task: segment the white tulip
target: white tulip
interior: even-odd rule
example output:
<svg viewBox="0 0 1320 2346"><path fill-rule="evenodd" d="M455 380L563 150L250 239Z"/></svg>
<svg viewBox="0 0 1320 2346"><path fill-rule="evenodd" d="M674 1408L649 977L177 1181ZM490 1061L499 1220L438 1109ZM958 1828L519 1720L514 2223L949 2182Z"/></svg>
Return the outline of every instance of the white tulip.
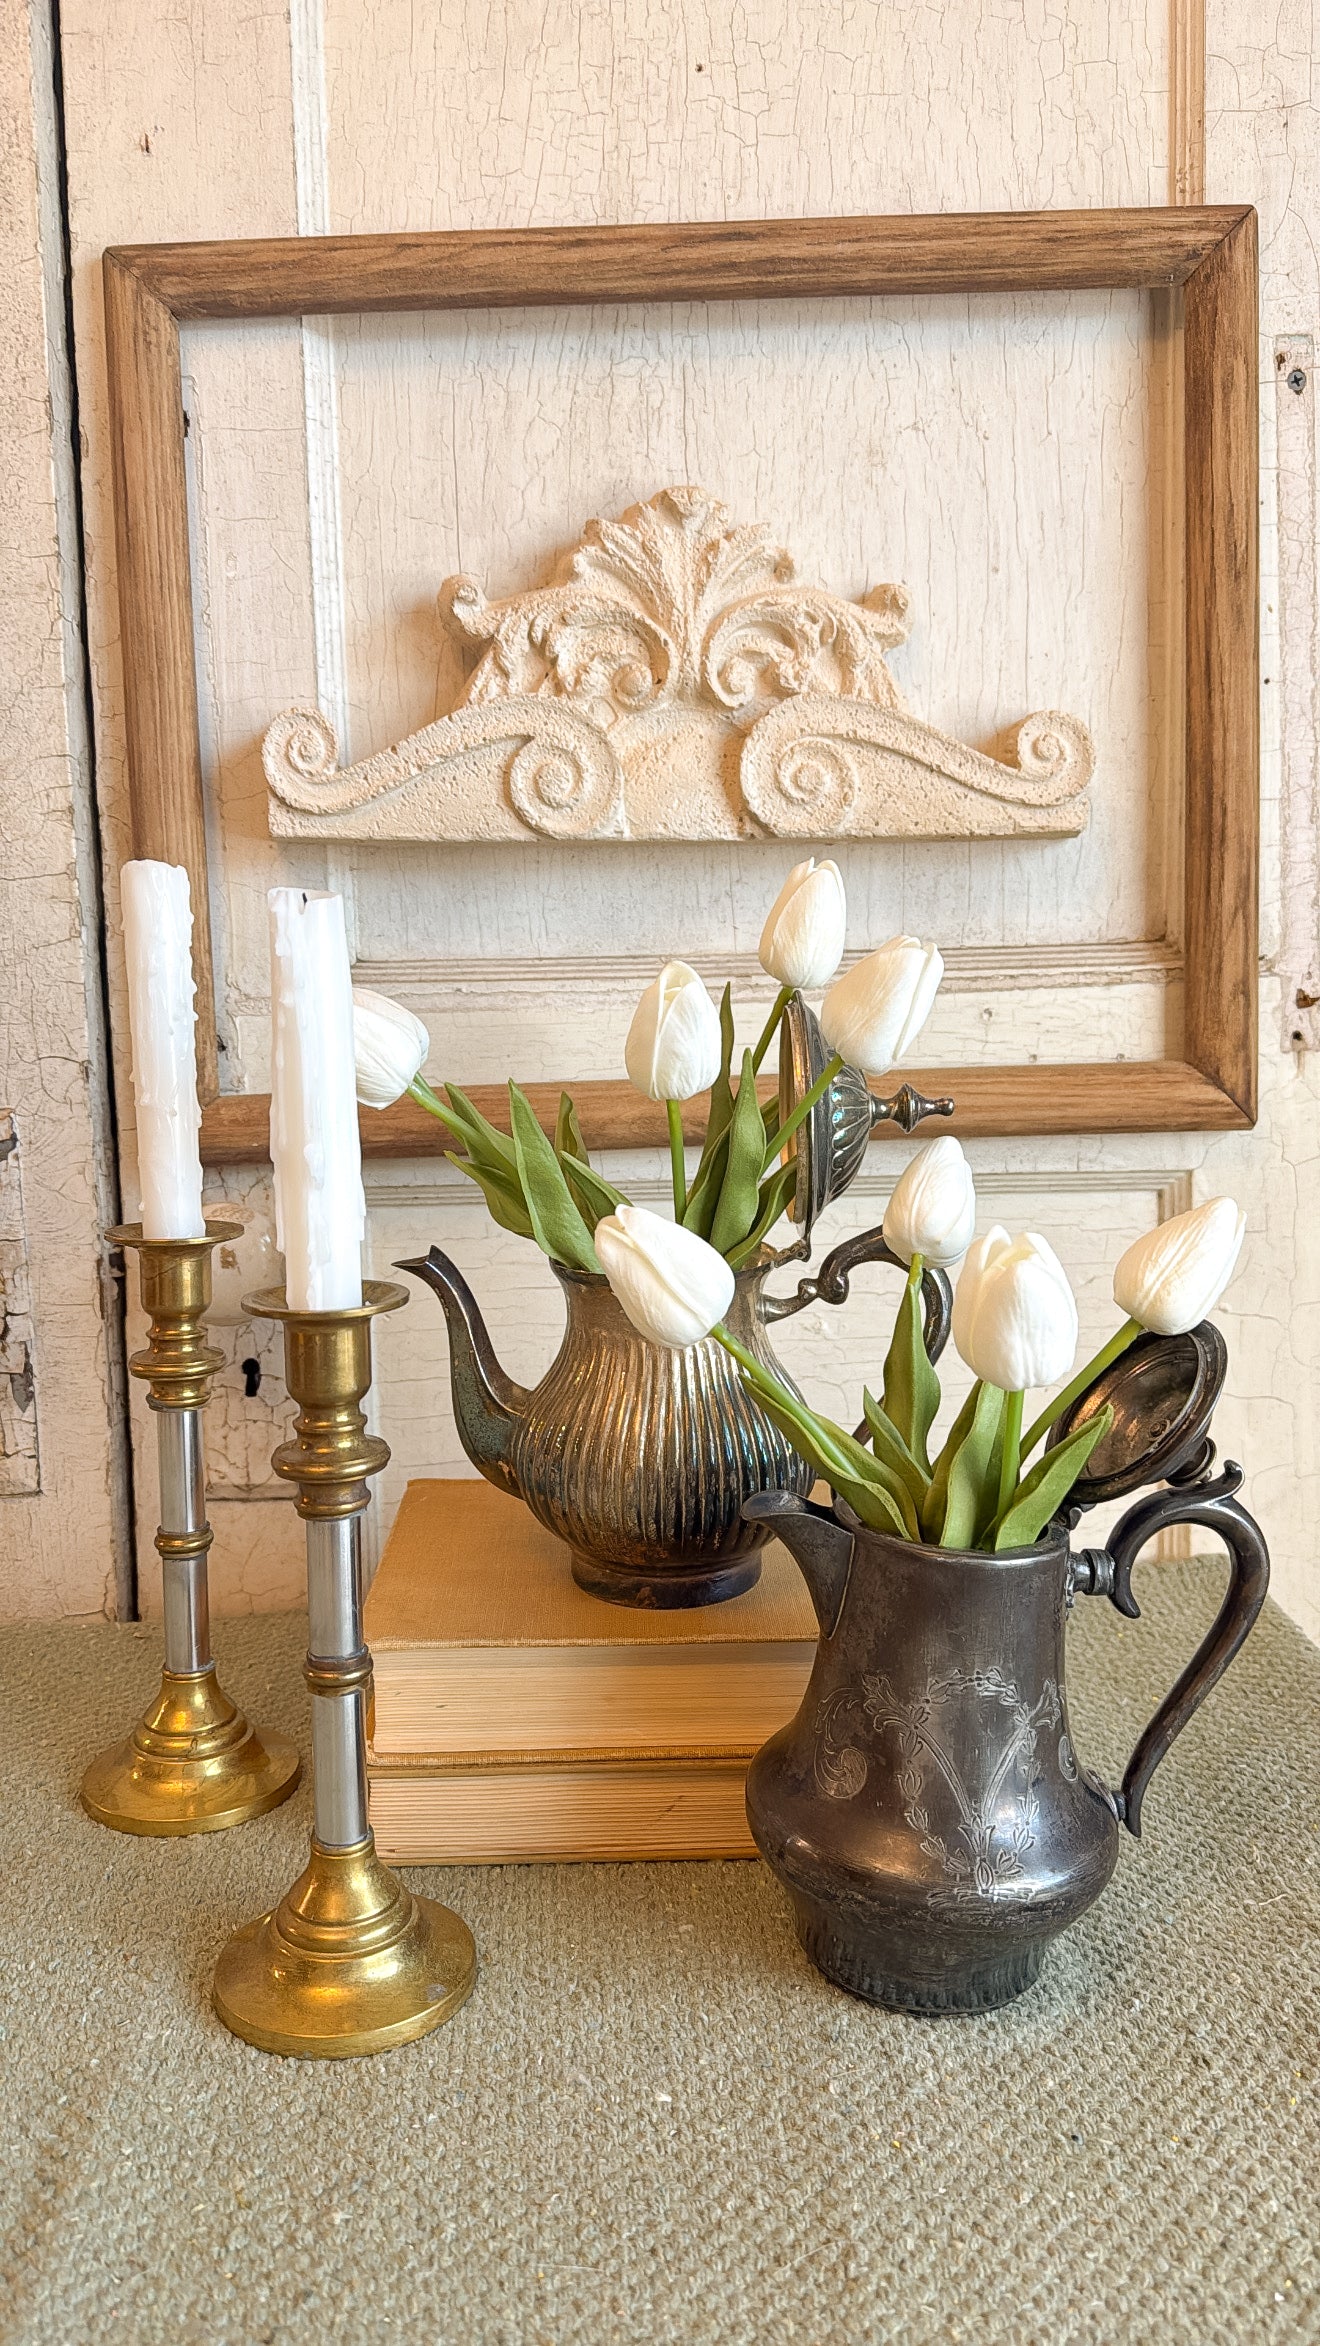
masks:
<svg viewBox="0 0 1320 2346"><path fill-rule="evenodd" d="M703 1338L726 1312L735 1292L734 1273L723 1257L698 1234L642 1208L625 1203L597 1223L593 1236L599 1261L624 1312L640 1333L661 1345L679 1350Z"/></svg>
<svg viewBox="0 0 1320 2346"><path fill-rule="evenodd" d="M868 1074L882 1075L907 1051L928 1017L944 971L939 949L907 936L897 936L874 951L833 983L820 1010L820 1026L832 1051Z"/></svg>
<svg viewBox="0 0 1320 2346"><path fill-rule="evenodd" d="M1013 1238L998 1224L969 1249L954 1295L953 1334L958 1352L977 1377L1010 1393L1048 1385L1068 1375L1075 1357L1078 1333L1077 1308L1066 1274L1049 1244L1037 1234L1023 1233Z"/></svg>
<svg viewBox="0 0 1320 2346"><path fill-rule="evenodd" d="M425 1025L410 1011L375 989L353 987L353 1024L357 1098L363 1105L383 1110L402 1096L417 1075L429 1052L429 1036Z"/></svg>
<svg viewBox="0 0 1320 2346"><path fill-rule="evenodd" d="M975 1228L976 1198L971 1169L956 1138L945 1135L926 1144L914 1155L897 1183L884 1214L882 1235L894 1254L909 1262L918 1254L932 1265L949 1266L962 1258L971 1243Z"/></svg>
<svg viewBox="0 0 1320 2346"><path fill-rule="evenodd" d="M1247 1219L1233 1199L1223 1196L1168 1220L1137 1240L1121 1257L1114 1274L1114 1297L1119 1309L1146 1329L1169 1337L1192 1329L1214 1309L1234 1272L1243 1241Z"/></svg>
<svg viewBox="0 0 1320 2346"><path fill-rule="evenodd" d="M817 864L810 857L791 871L766 919L758 951L762 967L784 987L806 989L826 986L837 970L844 948L847 902L838 864L828 859Z"/></svg>
<svg viewBox="0 0 1320 2346"><path fill-rule="evenodd" d="M625 1043L625 1063L629 1077L637 1089L652 1099L682 1101L710 1088L721 1070L722 1046L718 1013L698 974L682 961L670 961L640 999Z"/></svg>

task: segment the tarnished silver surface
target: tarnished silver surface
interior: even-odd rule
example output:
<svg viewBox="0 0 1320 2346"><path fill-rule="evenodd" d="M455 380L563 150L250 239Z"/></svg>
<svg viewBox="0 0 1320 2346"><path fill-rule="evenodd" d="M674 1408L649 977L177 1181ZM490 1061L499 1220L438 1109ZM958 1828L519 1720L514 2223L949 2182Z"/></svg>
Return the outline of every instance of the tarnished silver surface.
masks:
<svg viewBox="0 0 1320 2346"><path fill-rule="evenodd" d="M671 1607L719 1601L754 1584L767 1532L742 1520L743 1501L755 1490L807 1492L812 1472L747 1393L734 1360L710 1339L681 1351L656 1346L633 1329L604 1278L553 1264L566 1298L566 1327L562 1347L542 1382L528 1393L499 1370L475 1298L455 1266L434 1247L427 1258L398 1265L426 1281L441 1299L449 1325L452 1391L459 1432L468 1454L490 1481L522 1497L540 1521L568 1544L579 1584L621 1603ZM763 1323L763 1285L774 1263L767 1259L740 1272L726 1324L746 1348L796 1391L771 1352Z"/></svg>
<svg viewBox="0 0 1320 2346"><path fill-rule="evenodd" d="M807 1492L812 1473L747 1391L734 1360L711 1339L680 1352L655 1346L632 1328L603 1278L552 1264L566 1296L567 1326L559 1355L534 1391L518 1386L499 1365L475 1297L455 1265L434 1246L426 1257L395 1264L431 1285L447 1315L455 1419L466 1453L491 1482L516 1495L573 1551L573 1572L581 1585L618 1603L660 1607L696 1606L733 1597L754 1584L767 1531L740 1518L744 1500L759 1491ZM797 1391L769 1347L765 1328L815 1302L845 1302L851 1273L863 1262L896 1262L879 1228L845 1239L792 1295L767 1297L764 1280L776 1267L807 1256L814 1217L855 1177L874 1124L891 1116L910 1130L922 1113L951 1111L952 1102L927 1103L907 1087L891 1101L874 1100L858 1070L843 1068L796 1135L798 1242L776 1255L768 1250L738 1275L727 1327L791 1391ZM798 997L787 1009L781 1041L780 1108L785 1115L825 1067L829 1055L814 1016ZM943 1272L928 1271L923 1285L928 1346L935 1358L947 1335L950 1297Z"/></svg>
<svg viewBox="0 0 1320 2346"><path fill-rule="evenodd" d="M368 1830L365 1760L365 1703L371 1668L362 1633L360 1581L360 1516L306 1521L309 1643L307 1674L311 1695L315 1836L325 1848L350 1848L363 1841Z"/></svg>
<svg viewBox="0 0 1320 2346"><path fill-rule="evenodd" d="M952 1098L928 1099L905 1082L889 1099L873 1096L861 1072L846 1064L837 1074L789 1144L796 1158L797 1178L789 1214L809 1242L815 1222L826 1206L843 1195L860 1169L872 1132L882 1122L896 1122L908 1134L927 1116L949 1117L955 1109ZM798 994L788 1006L781 1027L779 1075L781 1123L822 1073L830 1055L816 1016Z"/></svg>
<svg viewBox="0 0 1320 2346"><path fill-rule="evenodd" d="M200 1407L156 1411L161 1527L166 1543L161 1549L165 1670L181 1675L203 1671L211 1665L207 1552L202 1536L207 1534L202 1413ZM196 1552L171 1552L171 1542L197 1542Z"/></svg>

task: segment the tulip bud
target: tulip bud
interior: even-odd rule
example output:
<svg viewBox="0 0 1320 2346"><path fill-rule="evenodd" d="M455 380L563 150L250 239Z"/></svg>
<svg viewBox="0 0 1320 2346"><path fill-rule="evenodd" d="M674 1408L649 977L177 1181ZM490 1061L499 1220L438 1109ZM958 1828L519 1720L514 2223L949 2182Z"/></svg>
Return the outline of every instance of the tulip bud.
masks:
<svg viewBox="0 0 1320 2346"><path fill-rule="evenodd" d="M783 986L801 989L824 987L834 975L844 950L846 915L845 891L838 865L830 859L817 864L810 857L792 869L765 921L759 947L760 965Z"/></svg>
<svg viewBox="0 0 1320 2346"><path fill-rule="evenodd" d="M1049 1244L1037 1234L1023 1233L1014 1239L998 1224L969 1248L954 1296L953 1333L958 1352L977 1377L1010 1393L1048 1385L1067 1375L1074 1361L1078 1334L1077 1306L1065 1273Z"/></svg>
<svg viewBox="0 0 1320 2346"><path fill-rule="evenodd" d="M943 960L937 948L907 936L897 936L870 954L835 982L826 995L819 1016L825 1040L845 1061L869 1074L883 1075L909 1048L928 1017L943 974Z"/></svg>
<svg viewBox="0 0 1320 2346"><path fill-rule="evenodd" d="M596 1224L594 1238L598 1259L625 1314L642 1335L665 1347L681 1349L702 1339L726 1312L735 1292L734 1274L722 1256L696 1233L640 1207L624 1204Z"/></svg>
<svg viewBox="0 0 1320 2346"><path fill-rule="evenodd" d="M975 1227L976 1199L971 1170L957 1139L946 1135L924 1145L912 1158L895 1187L883 1217L883 1237L893 1253L909 1263L919 1253L927 1263L943 1267L959 1261L971 1243Z"/></svg>
<svg viewBox="0 0 1320 2346"><path fill-rule="evenodd" d="M357 1098L363 1105L382 1110L402 1096L417 1075L429 1051L428 1029L413 1013L377 990L353 987L353 1023Z"/></svg>
<svg viewBox="0 0 1320 2346"><path fill-rule="evenodd" d="M652 1099L682 1101L710 1088L719 1073L722 1060L722 1043L718 1013L698 974L681 961L671 961L642 996L632 1021L624 1049L627 1072L635 1087Z"/></svg>
<svg viewBox="0 0 1320 2346"><path fill-rule="evenodd" d="M1121 1257L1114 1274L1114 1296L1119 1309L1146 1329L1168 1337L1186 1332L1205 1318L1218 1302L1235 1269L1245 1233L1246 1218L1231 1198L1221 1197L1164 1222L1136 1241Z"/></svg>

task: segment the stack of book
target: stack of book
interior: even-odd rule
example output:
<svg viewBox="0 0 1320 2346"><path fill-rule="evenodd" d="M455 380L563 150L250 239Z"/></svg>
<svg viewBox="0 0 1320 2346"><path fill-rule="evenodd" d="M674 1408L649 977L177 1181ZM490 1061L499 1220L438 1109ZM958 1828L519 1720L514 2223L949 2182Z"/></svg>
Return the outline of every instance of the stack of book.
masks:
<svg viewBox="0 0 1320 2346"><path fill-rule="evenodd" d="M772 1543L757 1587L729 1603L690 1611L652 1612L612 1606L581 1591L572 1580L569 1553L517 1500L476 1479L410 1482L365 1607L366 1635L374 1657L374 1706L368 1753L371 1817L382 1857L404 1863L711 1857L754 1854L744 1812L743 1784L750 1756L795 1713L815 1656L816 1622L803 1583L784 1549Z"/></svg>

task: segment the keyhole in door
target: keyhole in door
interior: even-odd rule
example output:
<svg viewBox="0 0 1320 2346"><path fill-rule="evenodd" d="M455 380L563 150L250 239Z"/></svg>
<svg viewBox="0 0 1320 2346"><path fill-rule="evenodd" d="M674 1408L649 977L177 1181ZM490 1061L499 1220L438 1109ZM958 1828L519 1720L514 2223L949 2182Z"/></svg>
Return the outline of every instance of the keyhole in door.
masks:
<svg viewBox="0 0 1320 2346"><path fill-rule="evenodd" d="M244 1390L246 1398L254 1398L259 1394L262 1372L260 1363L256 1357L250 1357L243 1360L240 1365L244 1380Z"/></svg>

